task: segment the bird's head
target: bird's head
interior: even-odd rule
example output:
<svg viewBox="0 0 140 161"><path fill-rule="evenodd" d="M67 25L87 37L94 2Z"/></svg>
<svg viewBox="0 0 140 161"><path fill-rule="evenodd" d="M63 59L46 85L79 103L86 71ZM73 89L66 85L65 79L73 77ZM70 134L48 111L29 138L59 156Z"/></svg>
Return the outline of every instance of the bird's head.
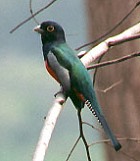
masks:
<svg viewBox="0 0 140 161"><path fill-rule="evenodd" d="M41 37L43 45L47 43L61 42L65 42L65 34L63 28L58 24L52 21L45 21L47 22L42 22L41 25L38 26L34 28L34 32L35 31L41 34Z"/></svg>

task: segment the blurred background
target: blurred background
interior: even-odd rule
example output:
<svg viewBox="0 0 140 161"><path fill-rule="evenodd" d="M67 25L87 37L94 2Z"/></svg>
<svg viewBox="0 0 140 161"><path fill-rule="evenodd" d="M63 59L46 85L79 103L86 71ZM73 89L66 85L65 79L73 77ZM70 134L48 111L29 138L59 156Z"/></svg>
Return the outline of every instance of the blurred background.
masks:
<svg viewBox="0 0 140 161"><path fill-rule="evenodd" d="M0 160L5 161L20 161L31 160L39 137L40 132L43 126L44 119L54 100L54 94L59 90L59 86L48 74L45 69L42 54L40 36L32 30L37 24L32 20L27 23L10 35L9 31L23 20L30 16L28 0L11 0L0 0L0 15L1 19L0 32L1 37L0 58L0 73L1 77L0 82ZM91 1L79 0L58 1L55 4L43 12L36 16L39 22L46 20L53 20L62 25L65 29L68 43L72 48L76 48L85 43L98 37L109 30L113 26L135 5L136 1L125 0L123 5L120 0L115 2L111 0L104 2L96 0ZM106 93L97 92L100 102L113 130L118 137L139 137L140 129L140 123L138 119L140 112L138 105L140 105L139 92L139 83L140 77L138 73L139 67L139 57L128 62L101 69L97 76L96 85L96 89L104 89L116 82L121 80L122 82L118 87ZM68 100L60 116L53 134L49 149L46 156L46 160L56 161L61 160L65 160L76 139L79 135L78 121L76 111L70 100ZM90 148L91 156L93 160L108 160L119 161L131 158L117 153L113 149L103 144L96 144ZM111 50L105 60L129 54L132 52L139 50L139 40L118 47ZM70 160L75 161L75 160L86 161L85 149L81 141L74 152ZM101 139L100 133L85 126L85 130L86 136L89 142L97 141ZM125 23L117 30L113 34L118 33L138 21L139 17L139 9L129 19L126 23ZM139 159L139 149L138 144L134 144L127 142L122 142L125 152L127 152L128 147L133 146L133 152L130 148L129 154ZM92 123L96 121L88 110L84 108L83 113L84 121ZM36 11L47 4L49 1L39 1L33 3L33 10Z"/></svg>

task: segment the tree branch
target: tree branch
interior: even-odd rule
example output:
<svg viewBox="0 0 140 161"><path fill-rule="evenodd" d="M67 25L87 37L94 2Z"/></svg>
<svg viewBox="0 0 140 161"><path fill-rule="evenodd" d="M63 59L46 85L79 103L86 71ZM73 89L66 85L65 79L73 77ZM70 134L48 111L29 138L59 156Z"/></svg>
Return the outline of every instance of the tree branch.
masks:
<svg viewBox="0 0 140 161"><path fill-rule="evenodd" d="M114 64L122 62L132 58L134 58L138 56L140 56L140 52L137 52L126 56L124 56L120 58L109 61L104 62L97 64L95 64L86 68L89 70L96 68L103 67Z"/></svg>
<svg viewBox="0 0 140 161"><path fill-rule="evenodd" d="M38 143L35 151L33 157L33 161L43 161L45 156L46 151L48 147L51 137L53 131L57 121L58 115L59 117L61 110L62 112L64 101L65 103L65 96L61 93L59 93L56 97L55 101L53 105L48 113L44 123L43 129L42 129Z"/></svg>
<svg viewBox="0 0 140 161"><path fill-rule="evenodd" d="M135 25L131 27L123 32L115 36L109 38L102 42L98 45L93 48L84 55L81 59L82 63L86 66L84 67L88 67L90 63L94 62L96 59L102 55L103 55L112 47L119 44L129 41L140 38L140 22Z"/></svg>

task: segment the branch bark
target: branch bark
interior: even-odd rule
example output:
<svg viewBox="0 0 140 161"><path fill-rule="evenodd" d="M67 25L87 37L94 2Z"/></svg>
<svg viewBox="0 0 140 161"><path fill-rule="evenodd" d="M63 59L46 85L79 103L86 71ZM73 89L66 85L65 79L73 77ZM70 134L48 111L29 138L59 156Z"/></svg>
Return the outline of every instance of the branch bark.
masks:
<svg viewBox="0 0 140 161"><path fill-rule="evenodd" d="M98 45L93 48L84 55L81 59L82 63L86 66L84 67L88 67L89 64L93 62L99 57L106 53L110 48L116 45L121 44L125 42L140 38L140 22L135 25L131 27L123 32L119 34L109 38L102 42Z"/></svg>
<svg viewBox="0 0 140 161"><path fill-rule="evenodd" d="M53 105L48 113L46 118L45 119L44 125L42 129L38 143L35 151L33 157L33 161L43 161L45 157L45 154L47 150L52 134L53 131L56 124L58 118L63 108L63 105L65 101L65 97L61 92L61 94L59 93L56 97L55 101Z"/></svg>

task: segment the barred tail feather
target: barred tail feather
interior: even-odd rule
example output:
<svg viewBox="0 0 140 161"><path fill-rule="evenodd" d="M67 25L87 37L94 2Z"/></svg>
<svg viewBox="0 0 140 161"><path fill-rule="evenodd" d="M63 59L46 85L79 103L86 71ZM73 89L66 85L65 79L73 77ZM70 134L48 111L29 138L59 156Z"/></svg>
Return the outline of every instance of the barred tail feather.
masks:
<svg viewBox="0 0 140 161"><path fill-rule="evenodd" d="M116 151L118 151L121 147L121 145L116 138L109 127L106 120L105 119L103 115L98 112L98 110L94 109L93 108L90 102L88 100L85 102L88 107L92 113L93 113L95 117L97 117L99 122L102 126L105 132L109 138L110 138L113 145Z"/></svg>

